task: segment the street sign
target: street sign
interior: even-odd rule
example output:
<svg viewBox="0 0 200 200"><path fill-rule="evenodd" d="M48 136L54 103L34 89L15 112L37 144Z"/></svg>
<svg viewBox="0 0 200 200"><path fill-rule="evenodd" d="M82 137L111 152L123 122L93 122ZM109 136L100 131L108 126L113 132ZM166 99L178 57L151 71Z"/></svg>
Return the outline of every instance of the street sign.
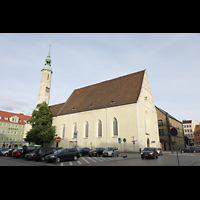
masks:
<svg viewBox="0 0 200 200"><path fill-rule="evenodd" d="M178 132L177 129L173 128L170 130L170 132L172 136L176 136Z"/></svg>
<svg viewBox="0 0 200 200"><path fill-rule="evenodd" d="M61 142L61 138L59 137L57 137L56 140L57 143Z"/></svg>
<svg viewBox="0 0 200 200"><path fill-rule="evenodd" d="M121 143L121 138L118 138L118 143Z"/></svg>
<svg viewBox="0 0 200 200"><path fill-rule="evenodd" d="M135 144L135 140L131 141L134 143L132 144Z"/></svg>
<svg viewBox="0 0 200 200"><path fill-rule="evenodd" d="M123 140L124 144L126 142L126 138L124 138Z"/></svg>

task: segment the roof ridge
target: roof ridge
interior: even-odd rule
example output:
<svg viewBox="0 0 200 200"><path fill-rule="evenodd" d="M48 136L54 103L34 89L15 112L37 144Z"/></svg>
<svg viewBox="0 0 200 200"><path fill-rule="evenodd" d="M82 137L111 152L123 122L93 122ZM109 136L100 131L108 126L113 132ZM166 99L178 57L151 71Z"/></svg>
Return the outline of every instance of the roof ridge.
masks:
<svg viewBox="0 0 200 200"><path fill-rule="evenodd" d="M95 83L91 85L86 86L79 88L73 90L75 91L89 87L104 83L111 81L118 80L116 79L124 78L128 76L130 76L134 74L140 73L145 71L146 69L139 71L134 73L128 74L122 76L107 80L97 83Z"/></svg>

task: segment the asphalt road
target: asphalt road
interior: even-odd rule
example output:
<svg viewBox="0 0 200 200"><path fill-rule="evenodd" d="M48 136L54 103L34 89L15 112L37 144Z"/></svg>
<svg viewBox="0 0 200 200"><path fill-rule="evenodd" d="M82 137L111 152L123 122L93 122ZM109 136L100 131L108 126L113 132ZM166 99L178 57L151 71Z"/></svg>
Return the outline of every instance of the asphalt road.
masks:
<svg viewBox="0 0 200 200"><path fill-rule="evenodd" d="M177 158L177 154L176 153L172 154L171 152L164 152L163 155L158 157L158 159L141 159L140 154L127 154L128 158L118 157L111 158L105 157L89 157L85 156L80 158L76 161L68 161L62 162L59 164L47 163L45 162L29 161L22 159L18 159L11 157L4 157L0 156L0 166L73 166L126 166L178 166ZM179 160L180 166L200 166L200 153L184 153L180 154L179 152Z"/></svg>

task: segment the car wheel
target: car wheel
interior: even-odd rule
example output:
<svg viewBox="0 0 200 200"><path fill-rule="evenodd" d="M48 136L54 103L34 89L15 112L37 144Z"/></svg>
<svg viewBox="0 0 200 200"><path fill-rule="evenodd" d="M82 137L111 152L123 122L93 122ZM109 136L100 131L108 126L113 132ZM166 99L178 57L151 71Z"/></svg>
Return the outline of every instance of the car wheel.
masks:
<svg viewBox="0 0 200 200"><path fill-rule="evenodd" d="M77 160L77 156L75 155L73 159L75 162Z"/></svg>
<svg viewBox="0 0 200 200"><path fill-rule="evenodd" d="M141 159L144 159L144 157L141 157Z"/></svg>
<svg viewBox="0 0 200 200"><path fill-rule="evenodd" d="M99 157L99 153L98 154L97 152L96 157Z"/></svg>
<svg viewBox="0 0 200 200"><path fill-rule="evenodd" d="M60 158L58 156L56 159L57 164L58 163L60 162Z"/></svg>

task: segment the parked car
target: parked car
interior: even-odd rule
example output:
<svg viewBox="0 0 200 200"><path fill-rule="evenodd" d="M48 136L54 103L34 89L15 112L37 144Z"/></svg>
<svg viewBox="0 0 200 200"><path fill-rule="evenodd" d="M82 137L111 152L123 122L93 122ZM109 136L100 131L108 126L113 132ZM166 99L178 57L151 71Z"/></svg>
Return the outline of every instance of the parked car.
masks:
<svg viewBox="0 0 200 200"><path fill-rule="evenodd" d="M156 148L156 150L159 156L162 155L162 151L161 148Z"/></svg>
<svg viewBox="0 0 200 200"><path fill-rule="evenodd" d="M60 149L62 148L50 147L40 147L36 149L33 156L33 159L38 161L42 160L40 161L45 161L45 156L51 154L52 154L59 149Z"/></svg>
<svg viewBox="0 0 200 200"><path fill-rule="evenodd" d="M25 159L29 160L33 160L33 157L36 150L35 151L27 153L25 156Z"/></svg>
<svg viewBox="0 0 200 200"><path fill-rule="evenodd" d="M199 147L193 146L188 146L184 149L184 153L189 152L189 153L193 153L194 152L199 153L200 151Z"/></svg>
<svg viewBox="0 0 200 200"><path fill-rule="evenodd" d="M147 147L143 149L141 153L141 159L148 158L158 158L158 154L156 150L156 148L151 147Z"/></svg>
<svg viewBox="0 0 200 200"><path fill-rule="evenodd" d="M12 149L9 149L8 156L12 156L12 154L15 149L14 148L10 148Z"/></svg>
<svg viewBox="0 0 200 200"><path fill-rule="evenodd" d="M111 156L111 157L115 156L119 156L119 152L118 148L114 147L108 147L103 151L102 155L104 156L102 157L107 156Z"/></svg>
<svg viewBox="0 0 200 200"><path fill-rule="evenodd" d="M25 158L25 155L29 153L33 152L38 148L42 146L40 145L27 145L29 146L25 145L23 147L22 157Z"/></svg>
<svg viewBox="0 0 200 200"><path fill-rule="evenodd" d="M56 151L52 154L45 156L45 160L49 162L58 162L68 160L77 160L80 156L80 155L79 151L75 148L68 148L64 149L60 149Z"/></svg>
<svg viewBox="0 0 200 200"><path fill-rule="evenodd" d="M104 148L96 148L94 149L89 152L89 154L90 158L92 156L97 156L97 157L103 154L103 151L106 149Z"/></svg>
<svg viewBox="0 0 200 200"><path fill-rule="evenodd" d="M2 151L3 152L7 150L9 149L7 148L1 148L0 151L0 155L2 155Z"/></svg>
<svg viewBox="0 0 200 200"><path fill-rule="evenodd" d="M8 156L9 150L10 149L5 149L7 150L1 151L1 155L4 156Z"/></svg>
<svg viewBox="0 0 200 200"><path fill-rule="evenodd" d="M19 158L20 156L20 159L23 155L22 156L23 148L24 147L18 147L18 148L14 150L12 154L13 156L14 157Z"/></svg>
<svg viewBox="0 0 200 200"><path fill-rule="evenodd" d="M79 148L80 156L89 155L89 151L92 149L88 148Z"/></svg>

